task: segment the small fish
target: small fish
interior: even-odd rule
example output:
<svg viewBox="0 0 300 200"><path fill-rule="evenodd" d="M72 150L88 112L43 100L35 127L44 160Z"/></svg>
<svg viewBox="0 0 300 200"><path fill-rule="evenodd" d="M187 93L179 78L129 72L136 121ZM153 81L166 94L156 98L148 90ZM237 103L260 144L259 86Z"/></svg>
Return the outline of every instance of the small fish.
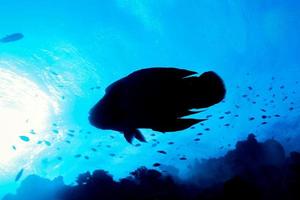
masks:
<svg viewBox="0 0 300 200"><path fill-rule="evenodd" d="M150 146L155 147L158 145L155 143Z"/></svg>
<svg viewBox="0 0 300 200"><path fill-rule="evenodd" d="M44 142L47 146L51 146L51 143L49 141L45 140Z"/></svg>
<svg viewBox="0 0 300 200"><path fill-rule="evenodd" d="M162 164L158 163L155 163L154 162L153 167L158 167Z"/></svg>
<svg viewBox="0 0 300 200"><path fill-rule="evenodd" d="M260 116L263 118L261 119L266 119L268 117L265 115Z"/></svg>
<svg viewBox="0 0 300 200"><path fill-rule="evenodd" d="M203 133L199 133L196 135L200 136L204 134Z"/></svg>
<svg viewBox="0 0 300 200"><path fill-rule="evenodd" d="M91 148L92 151L97 152L97 149L95 148Z"/></svg>
<svg viewBox="0 0 300 200"><path fill-rule="evenodd" d="M15 182L19 181L23 174L24 170L25 169L21 169L18 173L15 178Z"/></svg>
<svg viewBox="0 0 300 200"><path fill-rule="evenodd" d="M51 131L54 133L57 134L59 133L59 131L55 129Z"/></svg>
<svg viewBox="0 0 300 200"><path fill-rule="evenodd" d="M200 141L200 139L199 138L195 138L194 141Z"/></svg>
<svg viewBox="0 0 300 200"><path fill-rule="evenodd" d="M74 137L75 135L71 133L66 134L71 137Z"/></svg>
<svg viewBox="0 0 300 200"><path fill-rule="evenodd" d="M50 71L50 73L56 76L59 76L57 75L59 74L54 71Z"/></svg>
<svg viewBox="0 0 300 200"><path fill-rule="evenodd" d="M30 140L30 138L26 136L19 136L20 139L26 142L29 142Z"/></svg>
<svg viewBox="0 0 300 200"><path fill-rule="evenodd" d="M116 156L116 154L112 153L108 154L112 157Z"/></svg>
<svg viewBox="0 0 300 200"><path fill-rule="evenodd" d="M61 161L62 159L62 157L58 156L57 159Z"/></svg>
<svg viewBox="0 0 300 200"><path fill-rule="evenodd" d="M158 150L157 152L162 154L166 154L168 153L162 150Z"/></svg>
<svg viewBox="0 0 300 200"><path fill-rule="evenodd" d="M89 160L89 156L85 156L83 157L87 160Z"/></svg>
<svg viewBox="0 0 300 200"><path fill-rule="evenodd" d="M83 155L80 154L77 154L73 157L78 158L79 158Z"/></svg>
<svg viewBox="0 0 300 200"><path fill-rule="evenodd" d="M227 124L225 124L223 125L227 127L231 125L229 123L225 123Z"/></svg>
<svg viewBox="0 0 300 200"><path fill-rule="evenodd" d="M16 146L14 145L12 145L13 150L16 150Z"/></svg>
<svg viewBox="0 0 300 200"><path fill-rule="evenodd" d="M251 121L255 119L255 117L250 117L249 120Z"/></svg>
<svg viewBox="0 0 300 200"><path fill-rule="evenodd" d="M273 115L276 117L280 117L280 115L278 114Z"/></svg>
<svg viewBox="0 0 300 200"><path fill-rule="evenodd" d="M138 147L142 145L141 144L137 144L134 146Z"/></svg>
<svg viewBox="0 0 300 200"><path fill-rule="evenodd" d="M285 96L282 100L283 101L285 101L288 97L289 96Z"/></svg>
<svg viewBox="0 0 300 200"><path fill-rule="evenodd" d="M226 115L231 114L231 111L226 111L225 113Z"/></svg>
<svg viewBox="0 0 300 200"><path fill-rule="evenodd" d="M187 158L185 157L181 157L178 159L183 160L187 160Z"/></svg>
<svg viewBox="0 0 300 200"><path fill-rule="evenodd" d="M263 121L265 122L260 123L263 125L267 124L267 122Z"/></svg>
<svg viewBox="0 0 300 200"><path fill-rule="evenodd" d="M291 111L295 109L292 107L289 108L290 112Z"/></svg>
<svg viewBox="0 0 300 200"><path fill-rule="evenodd" d="M3 43L7 43L16 41L20 40L25 36L21 33L15 33L8 35L0 39L0 42Z"/></svg>
<svg viewBox="0 0 300 200"><path fill-rule="evenodd" d="M224 116L220 116L222 117L219 117L219 119L224 119Z"/></svg>
<svg viewBox="0 0 300 200"><path fill-rule="evenodd" d="M210 128L206 128L203 130L207 131L210 131Z"/></svg>
<svg viewBox="0 0 300 200"><path fill-rule="evenodd" d="M169 145L173 145L175 143L173 142L168 142Z"/></svg>
<svg viewBox="0 0 300 200"><path fill-rule="evenodd" d="M253 89L250 85L248 88L249 90L253 90Z"/></svg>

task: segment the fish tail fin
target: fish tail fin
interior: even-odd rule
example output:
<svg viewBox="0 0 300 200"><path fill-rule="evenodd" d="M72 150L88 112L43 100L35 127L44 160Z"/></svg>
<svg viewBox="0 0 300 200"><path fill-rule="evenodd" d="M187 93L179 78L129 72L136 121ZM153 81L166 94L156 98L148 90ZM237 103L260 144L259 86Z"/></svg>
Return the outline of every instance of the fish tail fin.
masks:
<svg viewBox="0 0 300 200"><path fill-rule="evenodd" d="M226 91L223 81L215 72L210 71L202 74L198 77L190 77L190 83L189 81L190 89L190 101L191 99L190 105L194 108L203 108L211 106L217 103L218 103L224 99Z"/></svg>
<svg viewBox="0 0 300 200"><path fill-rule="evenodd" d="M146 142L146 140L142 134L138 129L127 129L129 130L124 130L123 133L125 138L128 143L132 144L133 137L134 138L135 138L140 141L142 142Z"/></svg>

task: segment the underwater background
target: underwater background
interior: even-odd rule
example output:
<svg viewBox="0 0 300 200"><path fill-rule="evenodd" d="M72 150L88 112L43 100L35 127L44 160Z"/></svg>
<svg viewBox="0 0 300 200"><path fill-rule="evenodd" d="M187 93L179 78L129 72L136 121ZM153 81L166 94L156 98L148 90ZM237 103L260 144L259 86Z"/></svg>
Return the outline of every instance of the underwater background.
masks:
<svg viewBox="0 0 300 200"><path fill-rule="evenodd" d="M102 169L110 173L115 180L126 177L133 171L141 166L166 171L183 180L192 179L190 171L195 162L225 155L229 150L233 150L238 141L245 140L250 133L255 134L257 141L275 139L284 147L286 154L293 151L300 151L300 122L299 107L300 93L299 89L300 73L300 2L295 0L226 0L222 1L214 0L185 1L175 0L152 1L122 0L47 0L43 1L31 0L22 1L12 0L0 0L0 37L15 33L21 33L25 36L20 40L8 43L0 43L0 198L9 193L13 194L27 176L34 174L49 179L62 176L65 184L72 185L80 173ZM128 144L118 132L93 128L88 121L88 113L92 106L103 96L108 85L136 70L150 67L176 67L201 73L212 70L223 78L227 91L224 101L195 116L210 119L187 130L163 134L147 129L141 130L149 142ZM154 162L161 165L155 167ZM166 154L157 152L163 150Z"/></svg>

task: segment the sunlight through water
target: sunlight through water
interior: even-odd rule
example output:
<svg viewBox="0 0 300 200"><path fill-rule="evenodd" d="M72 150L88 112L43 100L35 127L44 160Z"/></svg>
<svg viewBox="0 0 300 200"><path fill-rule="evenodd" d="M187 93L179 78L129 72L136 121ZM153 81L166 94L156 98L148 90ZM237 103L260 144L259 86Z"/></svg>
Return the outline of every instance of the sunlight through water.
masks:
<svg viewBox="0 0 300 200"><path fill-rule="evenodd" d="M0 68L0 121L1 125L0 136L0 178L4 175L6 176L13 171L17 167L24 167L22 168L30 167L30 162L44 147L36 145L30 145L30 143L38 141L42 136L50 117L50 113L58 109L57 106L48 95L44 92L32 81L26 78L26 76L6 69Z"/></svg>

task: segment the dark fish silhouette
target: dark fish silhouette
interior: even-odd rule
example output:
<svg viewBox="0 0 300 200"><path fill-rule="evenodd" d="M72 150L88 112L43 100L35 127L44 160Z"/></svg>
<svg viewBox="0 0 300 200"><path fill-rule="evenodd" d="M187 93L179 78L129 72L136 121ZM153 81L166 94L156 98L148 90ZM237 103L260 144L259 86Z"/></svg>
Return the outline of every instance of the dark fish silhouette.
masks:
<svg viewBox="0 0 300 200"><path fill-rule="evenodd" d="M19 181L23 174L24 170L25 169L21 169L18 173L15 178L15 182Z"/></svg>
<svg viewBox="0 0 300 200"><path fill-rule="evenodd" d="M153 167L158 167L162 164L158 163L155 163L154 162Z"/></svg>
<svg viewBox="0 0 300 200"><path fill-rule="evenodd" d="M19 40L20 40L25 36L21 33L13 33L15 34L11 34L4 37L0 39L1 44L2 43L6 43L13 42Z"/></svg>
<svg viewBox="0 0 300 200"><path fill-rule="evenodd" d="M183 119L182 117L200 112L202 111L192 111L189 109L195 109L206 108L222 101L225 95L225 88L223 82L219 76L213 72L206 72L199 76L196 76L197 73L192 71L174 68L149 68L136 71L110 85L106 90L105 96L91 109L89 119L90 123L96 127L102 129L109 129L118 131L124 134L127 141L131 144L133 137L143 142L147 142L138 128L149 128L156 131L163 132L169 132L182 130L207 119Z"/></svg>

